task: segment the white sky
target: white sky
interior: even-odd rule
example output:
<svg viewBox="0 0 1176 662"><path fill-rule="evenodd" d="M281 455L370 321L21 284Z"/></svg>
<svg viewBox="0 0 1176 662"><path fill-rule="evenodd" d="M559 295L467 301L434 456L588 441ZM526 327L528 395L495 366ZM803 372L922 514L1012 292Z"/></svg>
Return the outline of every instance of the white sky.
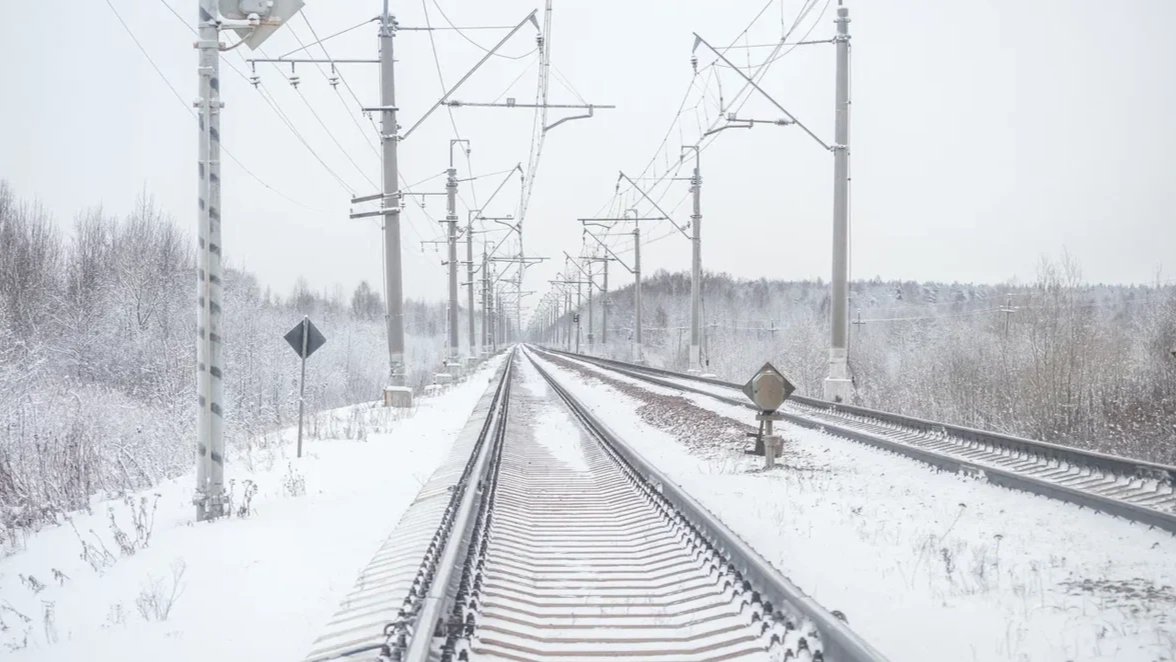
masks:
<svg viewBox="0 0 1176 662"><path fill-rule="evenodd" d="M1176 127L1176 46L1165 31L1176 22L1176 3L1166 0L1116 2L1023 0L934 1L850 2L853 41L852 188L853 277L989 282L1033 278L1040 255L1071 251L1091 281L1148 282L1176 270ZM0 31L0 177L49 208L63 226L89 205L125 214L142 186L187 227L195 227L195 122L123 31L105 0L7 1ZM529 272L528 289L541 289L562 263L562 251L580 251L578 216L594 215L612 200L618 169L638 173L657 148L691 79L692 30L719 46L730 43L762 6L761 0L732 2L583 0L556 3L552 39L554 65L589 102L619 106L549 133L526 229L528 254L561 257ZM380 181L373 131L342 87L337 94L316 69L300 65L301 86L295 91L272 65L258 66L265 88L327 165L347 183L341 186L309 153L245 79L223 67L224 141L228 149L263 180L316 211L309 211L265 190L231 161L224 166L225 254L282 293L302 274L317 289L382 282L377 220L348 221L348 195L376 192L363 176ZM703 155L704 268L746 277L829 277L832 159L794 126L725 131ZM195 99L193 33L164 6L167 1L192 23L197 2L182 0L110 0L184 99ZM833 140L833 46L802 47L774 64L763 87L826 141ZM452 113L462 134L472 140L472 168L478 174L504 170L528 158L531 113L519 109L463 108ZM407 130L441 91L427 33L402 31L397 38L398 105ZM421 252L419 241L439 237L441 229L410 203L404 234L406 297L439 298L445 294L441 253ZM534 54L519 60L494 58L454 98L480 102L510 95L531 102L535 86ZM443 109L402 145L400 167L410 183L443 171L453 130ZM309 0L304 14L322 37L378 14L377 0ZM458 25L511 25L535 7L534 1L440 2ZM690 106L705 88L712 101L688 112L666 145L671 159L715 117L718 88L705 66L714 58L700 47L701 73ZM433 32L446 82L451 85L482 53L455 32ZM771 43L797 14L803 0L776 0L742 43ZM646 271L687 268L689 245L676 234L642 248ZM370 24L327 43L332 57L375 58L375 25ZM359 64L342 70L362 102L377 106L377 67ZM300 17L264 46L275 57L312 40ZM433 25L444 25L432 1L392 3L402 26L422 26L427 6ZM487 214L514 213L519 188L511 182ZM528 25L503 51L514 56L533 49L535 31ZM754 98L739 115L775 120L781 114ZM577 102L576 96L553 77L550 102ZM832 35L834 0L810 38ZM671 206L687 195L686 182L672 182L664 199ZM735 73L725 69L719 79L727 96L739 86ZM358 169L312 116L300 93L325 122ZM467 34L489 47L502 32L479 30ZM224 59L248 74L245 47ZM497 182L488 177L474 183L482 202ZM426 202L434 219L445 216L442 197ZM649 239L667 234L664 226L645 229ZM676 211L681 221L690 214L687 200ZM629 280L614 269L614 287ZM441 178L423 189L442 191Z"/></svg>

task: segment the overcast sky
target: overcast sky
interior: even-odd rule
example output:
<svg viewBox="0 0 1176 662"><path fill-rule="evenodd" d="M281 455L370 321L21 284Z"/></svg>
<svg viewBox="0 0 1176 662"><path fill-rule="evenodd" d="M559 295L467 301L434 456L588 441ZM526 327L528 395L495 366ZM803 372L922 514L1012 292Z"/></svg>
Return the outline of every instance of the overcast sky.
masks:
<svg viewBox="0 0 1176 662"><path fill-rule="evenodd" d="M1176 44L1166 34L1176 17L1172 0L1121 1L973 0L966 2L850 1L853 56L851 137L853 277L996 282L1033 279L1040 256L1072 252L1090 281L1149 282L1176 272ZM188 108L196 90L194 35L165 5L171 3L191 25L198 3L187 0L110 0L185 101L178 101L123 29L105 0L8 2L0 33L0 173L21 195L36 197L66 229L78 212L95 204L121 216L144 186L172 216L194 229L196 208L196 126ZM673 125L655 170L661 175L717 116L721 88L726 103L740 86L736 72L708 67L714 56L700 47L699 75L693 79L690 61L694 30L716 46L730 44L765 4L760 0L733 2L586 0L554 3L552 103L616 104L591 119L566 123L548 133L526 227L526 253L560 258L529 272L528 288L540 289L562 264L562 251L581 251L578 217L622 209L637 200L613 201L618 170L640 173ZM382 280L378 220L348 221L349 195L373 193L380 174L374 131L342 86L336 91L316 68L299 65L300 88L289 86L284 69L258 64L259 91L226 65L248 74L245 47L225 54L223 143L248 169L298 204L270 192L231 161L225 164L223 213L226 257L283 293L303 274L316 290ZM832 156L795 127L764 126L723 132L703 154L704 268L744 277L829 278L832 204ZM799 48L771 65L763 88L826 141L832 142L834 51L828 44ZM522 109L464 108L452 112L457 129L472 142L472 174L493 173L527 161L532 116ZM536 31L528 25L501 52L519 59L495 58L454 96L466 101L534 100ZM434 196L423 211L410 202L404 230L406 297L441 298L445 290L441 256L419 242L439 237L444 202ZM442 90L427 31L401 31L397 38L397 100L405 130L436 100ZM453 124L442 109L402 144L400 163L406 180L413 183L444 171ZM458 26L512 25L538 5L521 0L441 2L440 6ZM376 0L308 0L304 14L320 37L358 24L380 12ZM645 270L687 268L690 244L664 224L646 227ZM453 31L432 32L446 84L453 84L483 52ZM738 45L774 43L802 8L803 0L776 0ZM333 58L375 58L375 23L326 42ZM392 3L402 27L445 24L433 1ZM351 64L341 71L361 101L377 106L377 67ZM275 57L312 40L308 24L298 17L264 47ZM656 193L682 222L690 215L686 181L662 185ZM810 39L830 37L836 0L821 16L822 0L794 37L814 26ZM485 177L460 191L466 205L482 204L499 177ZM516 213L520 186L512 181L486 214ZM740 110L740 116L777 120L780 113L754 95ZM729 50L739 65L756 64L770 48ZM313 156L263 99L270 96L318 156ZM483 46L493 45L503 30L466 32ZM687 110L674 126L675 112L689 87ZM442 178L417 188L441 192Z"/></svg>

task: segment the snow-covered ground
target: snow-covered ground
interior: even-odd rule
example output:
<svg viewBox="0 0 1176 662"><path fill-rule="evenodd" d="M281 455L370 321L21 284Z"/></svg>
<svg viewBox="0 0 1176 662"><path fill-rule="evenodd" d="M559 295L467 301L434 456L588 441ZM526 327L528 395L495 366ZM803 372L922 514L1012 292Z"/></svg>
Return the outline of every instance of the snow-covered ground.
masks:
<svg viewBox="0 0 1176 662"><path fill-rule="evenodd" d="M0 560L0 659L16 661L83 660L295 660L303 658L320 628L426 480L444 457L488 383L498 359L440 397L422 398L413 410L390 410L370 404L334 411L324 429L342 437L308 440L300 460L289 443L254 455L252 472L239 462L226 467L240 506L246 479L257 486L248 515L207 523L193 522L192 475L166 482L129 500L96 502L91 513L78 513L67 523L42 530L28 537L23 549ZM144 547L131 515L146 497L148 515L155 509L149 539ZM120 544L111 517L126 537Z"/></svg>
<svg viewBox="0 0 1176 662"><path fill-rule="evenodd" d="M642 454L662 468L821 604L845 612L851 626L893 660L915 661L970 660L1176 660L1176 537L1099 513L931 469L908 459L818 432L785 425L785 465L765 473L761 459L741 453L748 442L736 422L754 423L747 410L607 373L612 380L662 395L683 396L686 404L733 419L730 425L714 424L698 435L687 425L661 426L679 415L665 412L666 403L649 405L643 411L658 427L643 420L640 400L580 372L552 366L560 381Z"/></svg>

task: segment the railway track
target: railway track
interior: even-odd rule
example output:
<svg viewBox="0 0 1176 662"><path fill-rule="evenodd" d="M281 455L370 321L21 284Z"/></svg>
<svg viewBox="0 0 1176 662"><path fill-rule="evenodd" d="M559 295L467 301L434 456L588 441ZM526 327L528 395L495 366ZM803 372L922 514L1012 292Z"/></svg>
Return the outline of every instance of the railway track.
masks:
<svg viewBox="0 0 1176 662"><path fill-rule="evenodd" d="M364 611L369 634L363 642L352 637L347 645L321 645L310 659L586 661L816 660L853 662L884 659L840 620L808 598L706 510L631 449L567 391L522 349L509 358L489 407L474 413L484 419L462 475L449 490L451 497L410 584L398 578L405 597L394 619L378 629ZM378 575L365 573L360 589L386 596L391 592ZM341 616L333 622L354 632L357 619ZM328 632L320 641L342 641Z"/></svg>
<svg viewBox="0 0 1176 662"><path fill-rule="evenodd" d="M1133 460L1047 443L795 395L780 411L787 421L806 428L818 429L914 458L940 468L984 479L992 483L1066 501L1176 533L1176 467ZM726 403L754 409L737 384L613 360L543 348L544 352L659 386L704 395Z"/></svg>

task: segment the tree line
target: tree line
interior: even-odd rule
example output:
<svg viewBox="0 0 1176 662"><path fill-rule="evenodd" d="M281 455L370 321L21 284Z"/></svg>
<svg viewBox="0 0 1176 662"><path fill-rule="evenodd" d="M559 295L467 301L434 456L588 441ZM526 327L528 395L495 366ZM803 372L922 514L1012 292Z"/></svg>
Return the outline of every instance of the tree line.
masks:
<svg viewBox="0 0 1176 662"><path fill-rule="evenodd" d="M63 230L40 205L21 198L0 180L0 543L14 539L18 530L49 521L70 510L86 507L92 496L141 488L188 471L194 462L196 285L193 240L144 190L129 213L118 218L98 207L82 212ZM288 296L277 295L246 271L227 269L224 282L226 441L230 462L263 435L290 424L297 411L298 359L281 338L304 315L310 315L329 340L308 364L307 398L310 411L376 399L386 379L385 347L383 297L365 282L348 295L339 288L322 293L299 281ZM407 351L412 384L428 383L439 362L445 315L443 304L406 302Z"/></svg>
<svg viewBox="0 0 1176 662"><path fill-rule="evenodd" d="M851 283L850 361L858 405L1176 465L1176 286L1158 283L1148 286L1085 283L1078 263L1065 254L1056 259L1042 258L1035 282L996 285L872 280ZM740 383L768 359L781 368L806 395L821 396L829 339L829 287L820 281L743 280L707 273L704 279L704 352L710 372ZM645 352L653 363L682 370L688 367L690 275L660 272L642 282ZM621 356L629 355L633 321L632 291L629 286L609 294L609 351ZM593 321L598 333L603 311L598 303ZM586 346L586 315L580 342Z"/></svg>

